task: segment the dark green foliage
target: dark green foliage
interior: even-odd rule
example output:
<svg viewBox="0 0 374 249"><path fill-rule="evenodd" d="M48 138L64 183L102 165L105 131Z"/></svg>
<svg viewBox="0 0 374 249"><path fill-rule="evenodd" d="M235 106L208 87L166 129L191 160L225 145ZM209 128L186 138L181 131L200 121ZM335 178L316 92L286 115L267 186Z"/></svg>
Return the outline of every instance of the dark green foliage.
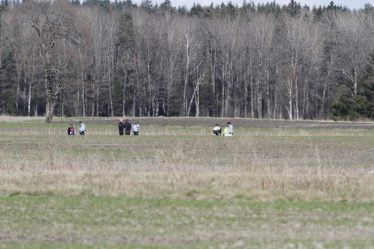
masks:
<svg viewBox="0 0 374 249"><path fill-rule="evenodd" d="M262 13L271 14L269 13L280 14L281 12L281 8L274 0L273 2L262 4L258 4L257 8L258 12Z"/></svg>
<svg viewBox="0 0 374 249"><path fill-rule="evenodd" d="M291 0L287 7L286 9L285 7L285 11L288 12L291 16L295 16L299 14L301 10L301 5L294 0Z"/></svg>
<svg viewBox="0 0 374 249"><path fill-rule="evenodd" d="M118 36L118 42L117 46L118 48L121 52L133 50L135 45L135 40L134 42L135 37L132 18L130 13L124 12L120 15L119 25Z"/></svg>
<svg viewBox="0 0 374 249"><path fill-rule="evenodd" d="M191 16L203 17L204 15L204 11L203 7L199 4L195 4L195 2L191 9L189 13L190 13Z"/></svg>
<svg viewBox="0 0 374 249"><path fill-rule="evenodd" d="M135 35L133 25L133 21L131 15L125 11L120 14L118 33L118 40L116 46L116 70L114 86L114 94L113 98L114 112L115 115L122 115L124 110L126 114L131 110L127 107L131 104L127 102L130 96L130 82L134 82L134 70L133 59L135 47ZM127 103L124 103L124 94L126 95L125 102Z"/></svg>
<svg viewBox="0 0 374 249"><path fill-rule="evenodd" d="M350 87L345 87L344 88L345 84L342 85L341 92L333 103L331 107L332 114L334 119L354 120L359 118L363 118L374 119L374 53L371 55L367 66L359 79L358 90L357 94L353 94L353 89Z"/></svg>
<svg viewBox="0 0 374 249"><path fill-rule="evenodd" d="M361 85L361 88L359 89L359 93L363 100L362 105L362 114L371 119L374 119L374 53L372 53L370 57L370 60L364 72L360 81Z"/></svg>
<svg viewBox="0 0 374 249"><path fill-rule="evenodd" d="M358 118L359 118L360 108L360 106L358 96L353 97L353 96L347 93L340 95L332 104L331 108L331 112L334 120L354 120Z"/></svg>
<svg viewBox="0 0 374 249"><path fill-rule="evenodd" d="M141 3L140 7L145 11L150 13L153 12L154 8L152 1L153 0L143 0Z"/></svg>
<svg viewBox="0 0 374 249"><path fill-rule="evenodd" d="M71 3L74 5L80 5L80 0L71 0Z"/></svg>
<svg viewBox="0 0 374 249"><path fill-rule="evenodd" d="M84 3L84 5L93 6L97 6L103 9L108 10L112 7L112 3L108 0L86 0Z"/></svg>
<svg viewBox="0 0 374 249"><path fill-rule="evenodd" d="M17 78L16 63L11 52L6 55L6 57L1 61L0 74L0 114L17 114L16 105Z"/></svg>
<svg viewBox="0 0 374 249"><path fill-rule="evenodd" d="M160 9L164 11L170 11L174 9L171 4L171 1L169 0L165 0L164 2L160 4Z"/></svg>
<svg viewBox="0 0 374 249"><path fill-rule="evenodd" d="M371 13L372 14L374 15L374 8L371 4L367 3L369 4L365 4L364 8L364 12L367 14Z"/></svg>

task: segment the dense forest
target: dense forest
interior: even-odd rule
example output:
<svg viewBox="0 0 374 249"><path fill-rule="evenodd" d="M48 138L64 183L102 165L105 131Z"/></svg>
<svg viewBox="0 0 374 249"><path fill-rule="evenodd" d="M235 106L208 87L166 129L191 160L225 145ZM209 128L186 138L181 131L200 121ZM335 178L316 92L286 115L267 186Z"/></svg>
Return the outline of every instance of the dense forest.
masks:
<svg viewBox="0 0 374 249"><path fill-rule="evenodd" d="M0 114L34 116L45 115L48 122L55 116L193 116L271 118L276 119L341 119L374 118L374 7L367 3L361 10L351 10L333 3L319 7L302 6L293 0L287 5L279 5L274 2L259 4L244 1L241 6L227 4L204 6L196 4L190 9L182 7L176 8L167 0L158 5L149 0L137 5L129 1L88 0L82 3L78 0L31 1L2 1L0 15Z"/></svg>

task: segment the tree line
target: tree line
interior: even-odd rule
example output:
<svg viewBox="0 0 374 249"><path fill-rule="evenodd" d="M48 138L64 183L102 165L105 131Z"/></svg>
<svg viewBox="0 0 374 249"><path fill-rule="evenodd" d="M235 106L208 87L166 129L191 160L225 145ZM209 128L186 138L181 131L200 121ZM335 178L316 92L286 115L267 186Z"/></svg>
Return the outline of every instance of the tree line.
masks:
<svg viewBox="0 0 374 249"><path fill-rule="evenodd" d="M360 10L351 10L331 3L327 6L316 7L302 6L293 0L287 5L280 6L274 2L256 5L252 2L245 2L240 6L229 4L203 6L196 4L189 10L183 7L176 8L167 0L158 5L149 0L145 0L138 6L130 1L88 0L81 4L78 0L33 1L11 2L2 0L0 14L0 114L37 116L44 115L49 123L54 116L200 116L225 117L229 116L259 118L287 119L374 118L374 41L374 9L369 3Z"/></svg>

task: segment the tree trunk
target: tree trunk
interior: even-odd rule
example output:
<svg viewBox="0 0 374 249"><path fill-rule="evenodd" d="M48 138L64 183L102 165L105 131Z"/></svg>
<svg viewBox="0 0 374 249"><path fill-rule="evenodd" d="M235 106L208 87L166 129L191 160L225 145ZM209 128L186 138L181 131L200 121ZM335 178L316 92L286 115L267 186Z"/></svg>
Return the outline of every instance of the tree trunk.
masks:
<svg viewBox="0 0 374 249"><path fill-rule="evenodd" d="M248 84L249 86L248 81L246 72L243 77L244 85L244 117L247 117L248 113Z"/></svg>
<svg viewBox="0 0 374 249"><path fill-rule="evenodd" d="M112 88L112 84L111 80L112 82L111 72L110 63L108 66L108 80L109 96L109 100L110 112L110 116L113 117L114 115L113 105Z"/></svg>
<svg viewBox="0 0 374 249"><path fill-rule="evenodd" d="M80 93L78 89L77 94L77 100L75 108L75 116L80 116L79 108L80 106Z"/></svg>
<svg viewBox="0 0 374 249"><path fill-rule="evenodd" d="M287 110L289 115L289 119L292 120L293 120L293 83L292 79L289 78L288 81L288 106Z"/></svg>
<svg viewBox="0 0 374 249"><path fill-rule="evenodd" d="M150 50L149 45L148 43L147 50L147 74L148 92L148 103L147 110L148 108L147 115L149 118L151 115L151 110L153 110L153 104L152 87L151 80L150 63Z"/></svg>
<svg viewBox="0 0 374 249"><path fill-rule="evenodd" d="M125 73L123 87L123 91L122 106L122 116L126 116L126 93L127 77L127 72L125 69Z"/></svg>
<svg viewBox="0 0 374 249"><path fill-rule="evenodd" d="M181 115L182 115L186 116L187 112L187 88L189 73L189 66L190 62L189 51L189 44L188 37L186 37L186 58L185 75L184 81L183 96L183 106L182 104L183 109L181 113Z"/></svg>
<svg viewBox="0 0 374 249"><path fill-rule="evenodd" d="M354 69L354 95L357 95L358 83L358 70L356 66Z"/></svg>
<svg viewBox="0 0 374 249"><path fill-rule="evenodd" d="M48 123L52 123L53 119L55 106L55 102L53 100L49 100L48 98L46 105L46 122Z"/></svg>
<svg viewBox="0 0 374 249"><path fill-rule="evenodd" d="M251 103L251 118L254 118L254 98L255 100L254 95L254 80L252 75L251 73L250 82L250 87Z"/></svg>
<svg viewBox="0 0 374 249"><path fill-rule="evenodd" d="M216 116L217 116L218 110L218 96L216 93L216 83L215 60L215 53L217 52L214 52L214 56L212 51L211 50L211 75L212 93L214 101L214 106L213 115Z"/></svg>
<svg viewBox="0 0 374 249"><path fill-rule="evenodd" d="M55 104L55 102L53 94L53 89L51 85L52 83L50 82L49 75L47 66L44 66L45 70L44 75L44 79L46 95L46 122L48 123L52 123L53 119ZM46 62L45 65L48 65Z"/></svg>
<svg viewBox="0 0 374 249"><path fill-rule="evenodd" d="M200 115L200 94L198 93L200 93L199 89L200 91L200 87L199 85L201 84L198 84L195 98L195 106L196 110L195 117L199 117Z"/></svg>
<svg viewBox="0 0 374 249"><path fill-rule="evenodd" d="M295 85L295 106L296 116L296 120L299 120L299 98L298 85L298 81L297 79L294 85Z"/></svg>
<svg viewBox="0 0 374 249"><path fill-rule="evenodd" d="M266 118L272 117L271 116L271 100L270 87L270 83L269 85L270 77L269 72L270 71L266 70L266 100L266 109L267 113L266 114Z"/></svg>
<svg viewBox="0 0 374 249"><path fill-rule="evenodd" d="M257 79L256 88L256 100L257 114L258 118L262 119L263 118L262 113L263 113L262 98L262 94L260 87L260 81L261 80Z"/></svg>
<svg viewBox="0 0 374 249"><path fill-rule="evenodd" d="M31 113L31 108L32 92L32 84L30 79L28 86L28 100L27 109L28 117L30 117Z"/></svg>

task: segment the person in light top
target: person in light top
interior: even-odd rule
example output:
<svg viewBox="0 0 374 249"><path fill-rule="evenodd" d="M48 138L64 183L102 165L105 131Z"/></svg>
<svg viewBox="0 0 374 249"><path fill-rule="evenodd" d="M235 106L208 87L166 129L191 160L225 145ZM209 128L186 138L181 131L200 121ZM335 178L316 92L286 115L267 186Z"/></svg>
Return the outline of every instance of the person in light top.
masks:
<svg viewBox="0 0 374 249"><path fill-rule="evenodd" d="M223 132L223 136L233 136L234 134L234 129L232 124L230 123L232 122L227 122L227 126L224 128Z"/></svg>
<svg viewBox="0 0 374 249"><path fill-rule="evenodd" d="M220 128L219 124L216 124L213 129L213 131L212 129L213 133L217 136L220 136L221 134L221 126Z"/></svg>
<svg viewBox="0 0 374 249"><path fill-rule="evenodd" d="M140 125L139 125L138 121L134 121L136 122L132 125L133 134L134 136L138 136L140 132Z"/></svg>
<svg viewBox="0 0 374 249"><path fill-rule="evenodd" d="M232 122L227 122L228 129L228 133L231 134L232 137L234 134L234 128L232 124L230 123Z"/></svg>
<svg viewBox="0 0 374 249"><path fill-rule="evenodd" d="M80 123L79 134L81 135L85 135L86 129L86 128L85 124L81 121L78 123Z"/></svg>

